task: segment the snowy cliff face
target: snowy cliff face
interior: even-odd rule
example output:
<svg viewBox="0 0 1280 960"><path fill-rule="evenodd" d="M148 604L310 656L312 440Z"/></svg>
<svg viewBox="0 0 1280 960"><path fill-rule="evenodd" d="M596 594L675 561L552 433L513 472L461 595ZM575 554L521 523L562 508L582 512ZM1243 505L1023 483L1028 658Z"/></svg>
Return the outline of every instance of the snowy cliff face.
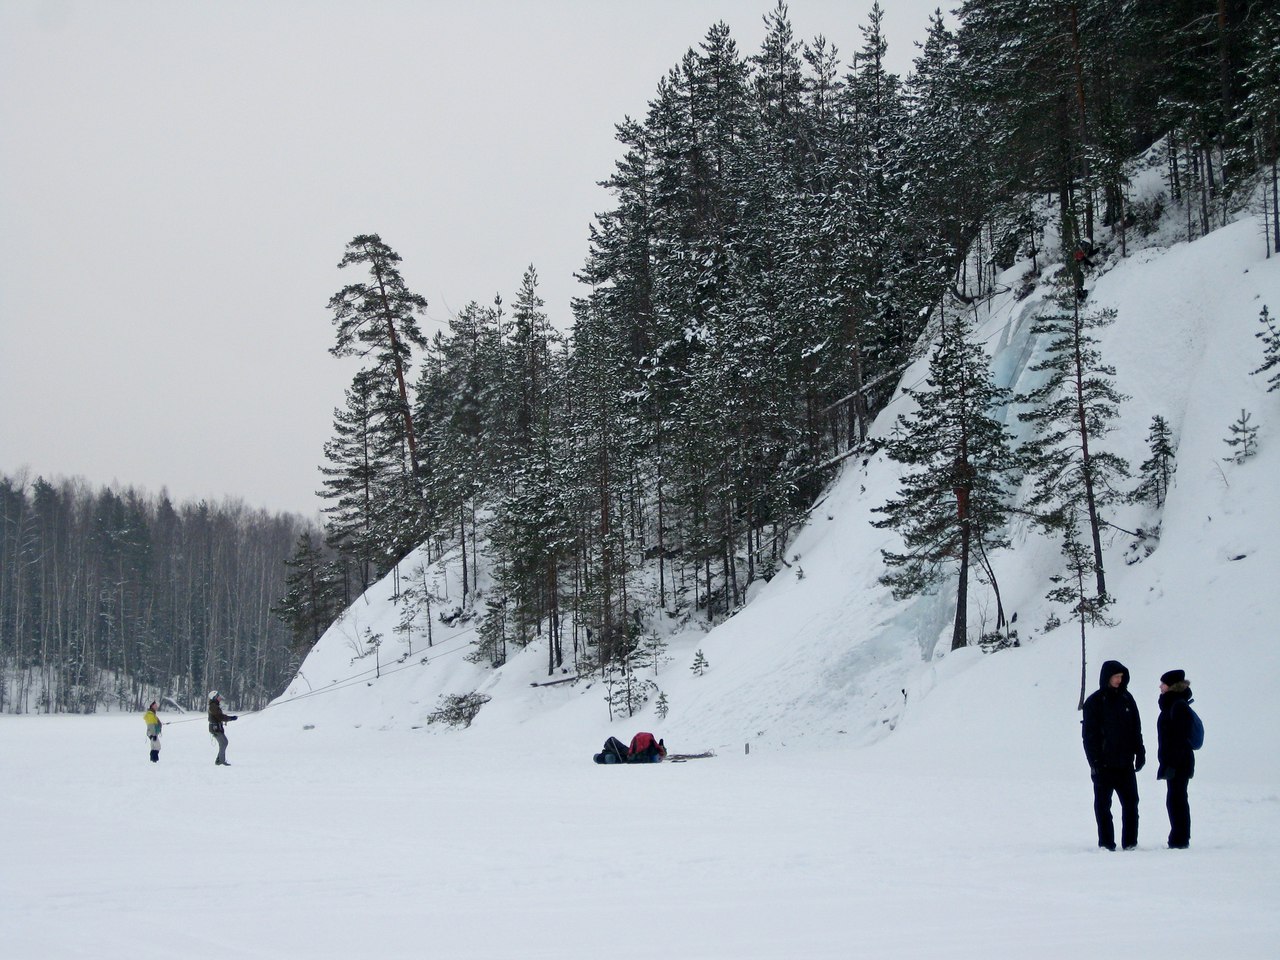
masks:
<svg viewBox="0 0 1280 960"><path fill-rule="evenodd" d="M611 722L599 680L546 686L546 651L537 642L495 672L465 661L476 623L444 625L435 614L456 604L460 591L454 575L435 588L453 597L434 607L430 648L422 615L405 634L390 577L370 590L322 637L294 682L267 714L281 723L417 727L445 695L479 691L491 698L464 736L528 736L532 730L594 750L605 736L652 728L677 749L865 745L885 741L880 750L920 745L923 763L970 768L1009 762L1073 769L1080 764L1076 708L1081 676L1080 633L1062 610L1063 626L1047 632L1049 577L1061 569L1058 541L1017 523L1011 548L992 556L1007 612L1017 612L1021 647L986 656L972 648L946 654L955 591L898 603L880 583L882 547L894 547L893 533L871 527L872 512L894 492L899 467L879 456L848 460L787 552L788 567L754 591L746 609L713 631L673 632L654 680L670 704L666 720L657 720L652 699L640 715ZM1085 671L1091 688L1104 658L1124 661L1153 730L1158 676L1173 667L1186 669L1204 713L1216 719L1208 765L1253 764L1277 753L1280 724L1271 687L1280 674L1277 536L1280 532L1280 392L1267 394L1264 378L1249 375L1262 361L1260 310L1280 311L1280 258L1266 259L1260 224L1250 217L1192 243L1130 236L1126 258L1108 241L1088 279L1088 308L1117 310L1117 322L1098 333L1104 361L1116 368L1115 386L1129 397L1103 446L1137 466L1148 457L1146 439L1153 415L1166 418L1178 447L1176 476L1162 516L1136 504L1111 511L1123 531L1162 525L1155 550L1116 528L1105 537L1107 572L1116 626L1089 630ZM998 384L1025 390L1042 346L1028 331L1051 291L1051 276L1031 277L1025 261L996 279L1001 293L976 307L975 329L990 353ZM1259 428L1257 456L1242 464L1227 463L1229 428L1245 409ZM970 638L994 627L995 605L989 587L970 581ZM874 428L884 436L911 401L899 391ZM401 567L402 582L422 581L422 558L413 555ZM926 358L904 374L906 388L923 380ZM699 677L689 669L699 650L710 667ZM1005 414L1016 436L1024 431L1012 409Z"/></svg>

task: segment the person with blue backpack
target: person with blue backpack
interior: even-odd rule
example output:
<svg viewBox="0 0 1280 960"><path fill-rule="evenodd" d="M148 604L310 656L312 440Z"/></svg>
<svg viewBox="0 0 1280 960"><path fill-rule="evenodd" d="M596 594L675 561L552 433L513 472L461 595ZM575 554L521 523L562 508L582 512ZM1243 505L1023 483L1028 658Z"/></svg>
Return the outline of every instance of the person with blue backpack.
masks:
<svg viewBox="0 0 1280 960"><path fill-rule="evenodd" d="M1191 824L1188 794L1189 780L1194 776L1195 752L1203 742L1203 725L1190 705L1193 701L1190 686L1183 670L1171 670L1161 675L1159 700L1160 714L1157 722L1159 766L1156 779L1165 780L1167 785L1166 806L1170 822L1169 849L1185 849L1189 847Z"/></svg>

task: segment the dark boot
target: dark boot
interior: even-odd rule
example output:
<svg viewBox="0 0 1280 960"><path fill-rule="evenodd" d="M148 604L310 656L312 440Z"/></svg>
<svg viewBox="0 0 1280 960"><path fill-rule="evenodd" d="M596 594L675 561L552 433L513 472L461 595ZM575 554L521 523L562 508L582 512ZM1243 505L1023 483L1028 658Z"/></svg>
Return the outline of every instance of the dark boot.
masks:
<svg viewBox="0 0 1280 960"><path fill-rule="evenodd" d="M150 752L150 758L151 762L158 762L159 756L159 752L154 750Z"/></svg>

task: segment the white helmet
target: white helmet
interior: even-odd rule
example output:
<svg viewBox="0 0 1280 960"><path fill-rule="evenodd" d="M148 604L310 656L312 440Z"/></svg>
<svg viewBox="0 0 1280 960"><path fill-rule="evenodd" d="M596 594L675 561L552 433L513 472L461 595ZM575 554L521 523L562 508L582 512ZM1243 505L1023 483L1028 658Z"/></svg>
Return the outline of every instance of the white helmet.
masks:
<svg viewBox="0 0 1280 960"><path fill-rule="evenodd" d="M219 699L219 693L216 689L209 692L209 700L211 701Z"/></svg>

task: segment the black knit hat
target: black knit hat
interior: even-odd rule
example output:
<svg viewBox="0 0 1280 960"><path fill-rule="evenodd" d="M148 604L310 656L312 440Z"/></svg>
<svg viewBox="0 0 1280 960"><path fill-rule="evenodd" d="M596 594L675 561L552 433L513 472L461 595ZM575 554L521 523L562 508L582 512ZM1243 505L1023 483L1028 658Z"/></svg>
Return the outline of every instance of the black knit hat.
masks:
<svg viewBox="0 0 1280 960"><path fill-rule="evenodd" d="M1185 682L1186 679L1184 670L1179 669L1169 671L1163 674L1160 679L1163 684L1170 686L1180 682Z"/></svg>

